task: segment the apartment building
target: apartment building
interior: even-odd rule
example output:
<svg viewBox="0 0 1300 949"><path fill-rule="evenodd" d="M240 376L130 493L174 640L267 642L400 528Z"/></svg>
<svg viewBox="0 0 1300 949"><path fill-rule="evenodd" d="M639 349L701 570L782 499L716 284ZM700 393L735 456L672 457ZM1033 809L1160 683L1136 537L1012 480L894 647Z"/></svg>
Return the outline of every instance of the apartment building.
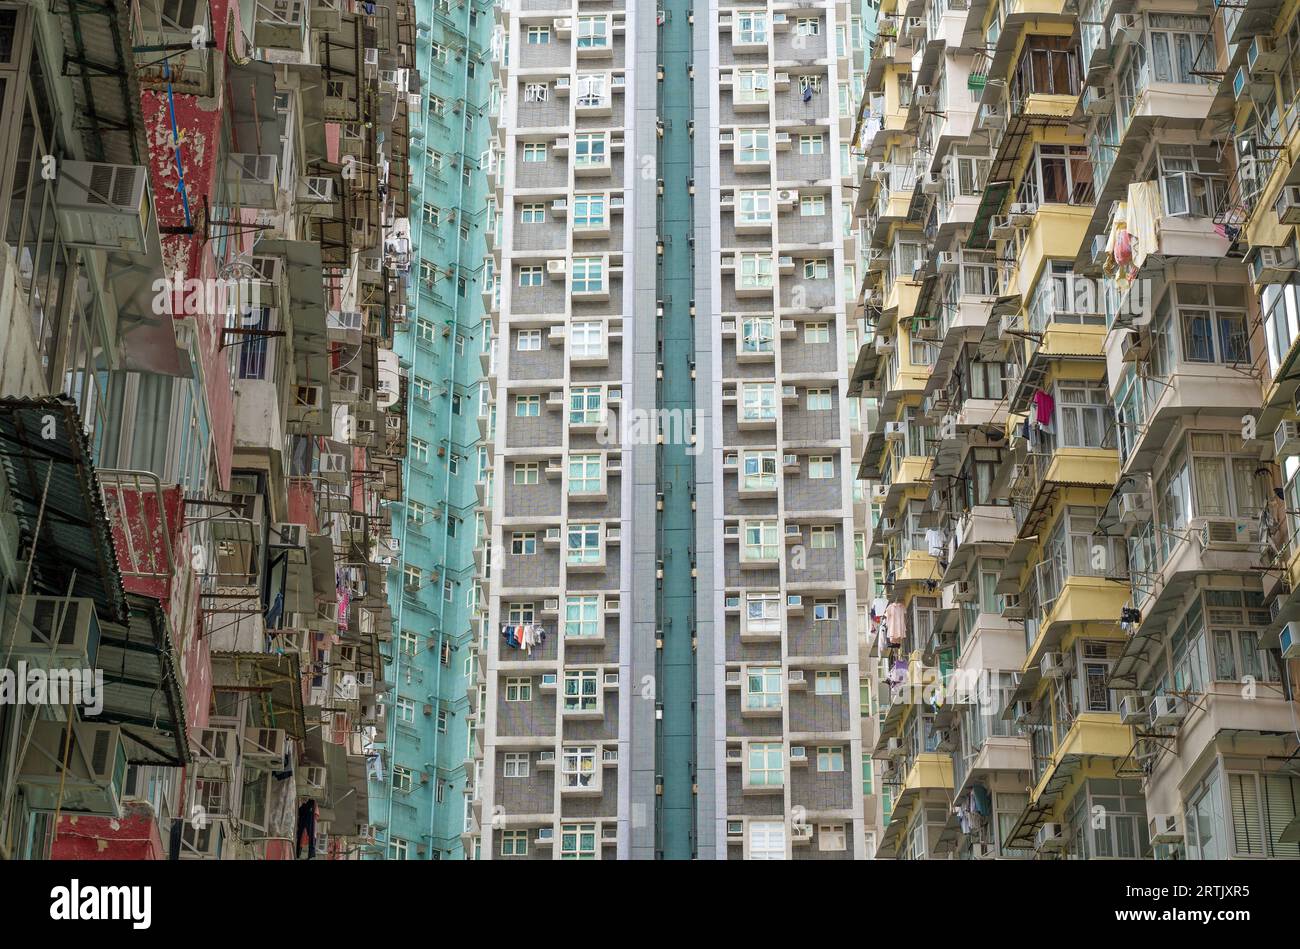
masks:
<svg viewBox="0 0 1300 949"><path fill-rule="evenodd" d="M380 765L371 772L370 799L377 854L392 859L462 859L468 793L473 782L473 724L469 708L479 636L479 570L486 516L481 507L489 473L487 452L480 443L491 405L481 381L493 334L485 300L492 295L492 260L485 256L488 121L491 71L488 59L494 21L491 4L421 1L416 3L415 64L407 77L408 88L417 93L411 119L411 275L407 322L393 345L407 381L410 428L402 503L393 513L401 553L393 558L389 592L397 635L385 658L385 679L395 684Z"/></svg>
<svg viewBox="0 0 1300 949"><path fill-rule="evenodd" d="M485 573L474 729L483 764L474 788L468 849L478 859L836 859L868 856L877 827L863 784L863 721L859 690L859 607L870 591L865 555L866 498L854 490L860 405L846 390L864 328L848 311L856 294L857 232L849 225L860 169L851 148L872 10L834 3L627 6L608 2L532 0L498 7L492 151L493 352L489 361L490 570Z"/></svg>
<svg viewBox="0 0 1300 949"><path fill-rule="evenodd" d="M5 39L0 270L0 469L3 473L0 561L4 668L99 674L98 702L46 700L0 704L0 850L6 858L157 859L356 859L373 844L366 792L388 706L380 648L393 638L386 578L395 549L389 506L402 499L408 381L392 346L406 319L410 262L408 126L416 19L408 2L204 3L141 0L88 7L17 3L0 10Z"/></svg>
<svg viewBox="0 0 1300 949"><path fill-rule="evenodd" d="M992 4L976 0L897 4L884 2L863 107L876 128L856 209L868 261L858 302L875 328L856 360L851 394L874 397L880 409L861 461L876 508L867 551L883 558L885 597L873 612L872 676L881 702L875 754L882 794L880 856L912 859L1297 857L1297 762L1291 535L1295 402L1285 374L1293 336L1295 241L1290 186L1295 111L1295 5L1160 3L1137 12L1122 4Z"/></svg>

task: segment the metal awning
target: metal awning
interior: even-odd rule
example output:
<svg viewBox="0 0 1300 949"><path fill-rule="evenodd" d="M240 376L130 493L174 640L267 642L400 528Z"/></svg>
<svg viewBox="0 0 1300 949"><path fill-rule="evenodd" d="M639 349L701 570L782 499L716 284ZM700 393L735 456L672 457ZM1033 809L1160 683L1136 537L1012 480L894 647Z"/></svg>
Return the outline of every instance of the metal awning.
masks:
<svg viewBox="0 0 1300 949"><path fill-rule="evenodd" d="M305 726L302 693L302 680L297 654L216 651L211 654L212 678L214 689L239 688L249 691L263 716L261 725L285 730L289 736L300 741L305 737Z"/></svg>
<svg viewBox="0 0 1300 949"><path fill-rule="evenodd" d="M0 398L0 465L8 485L9 495L21 535L21 550L30 554L32 589L53 595L92 598L101 621L127 623L128 609L108 519L77 405L64 397L29 398Z"/></svg>
<svg viewBox="0 0 1300 949"><path fill-rule="evenodd" d="M128 598L130 617L126 624L102 623L97 666L104 674L103 711L91 721L120 725L126 744L127 758L130 763L180 767L190 761L185 721L184 692L166 614L157 599L131 594Z"/></svg>

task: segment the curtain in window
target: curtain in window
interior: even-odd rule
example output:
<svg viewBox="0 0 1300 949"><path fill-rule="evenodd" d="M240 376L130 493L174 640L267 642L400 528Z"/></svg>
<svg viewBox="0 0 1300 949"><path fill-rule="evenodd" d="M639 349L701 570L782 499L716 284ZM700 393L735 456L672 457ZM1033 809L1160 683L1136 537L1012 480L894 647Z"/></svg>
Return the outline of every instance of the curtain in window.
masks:
<svg viewBox="0 0 1300 949"><path fill-rule="evenodd" d="M1196 489L1196 513L1201 516L1223 516L1230 514L1229 507L1225 463L1223 458L1195 457L1192 462Z"/></svg>
<svg viewBox="0 0 1300 949"><path fill-rule="evenodd" d="M1231 810L1234 851L1237 856L1264 856L1258 785L1254 774L1228 774L1229 801Z"/></svg>

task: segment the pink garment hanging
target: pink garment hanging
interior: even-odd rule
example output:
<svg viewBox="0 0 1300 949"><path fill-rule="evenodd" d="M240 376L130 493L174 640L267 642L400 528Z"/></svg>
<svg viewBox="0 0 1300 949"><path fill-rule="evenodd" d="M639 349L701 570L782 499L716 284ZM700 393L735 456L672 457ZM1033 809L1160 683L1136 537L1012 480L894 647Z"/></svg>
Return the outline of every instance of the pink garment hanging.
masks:
<svg viewBox="0 0 1300 949"><path fill-rule="evenodd" d="M889 642L893 644L899 644L905 641L906 635L906 610L900 602L892 602L886 607L885 617L888 633Z"/></svg>
<svg viewBox="0 0 1300 949"><path fill-rule="evenodd" d="M1039 425L1051 425L1054 417L1054 399L1049 393L1040 389L1033 394L1033 400L1036 410L1036 420Z"/></svg>

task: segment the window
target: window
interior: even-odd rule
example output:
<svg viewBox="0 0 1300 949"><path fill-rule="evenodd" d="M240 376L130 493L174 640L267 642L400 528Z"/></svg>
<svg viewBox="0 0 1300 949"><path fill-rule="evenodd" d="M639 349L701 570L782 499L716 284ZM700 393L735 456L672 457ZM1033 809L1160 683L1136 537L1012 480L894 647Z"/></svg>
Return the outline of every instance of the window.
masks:
<svg viewBox="0 0 1300 949"><path fill-rule="evenodd" d="M775 419L775 383L743 383L741 389L741 416L744 421L766 421Z"/></svg>
<svg viewBox="0 0 1300 949"><path fill-rule="evenodd" d="M805 323L803 340L805 344L828 344L830 341L830 335L829 324L821 322L816 323Z"/></svg>
<svg viewBox="0 0 1300 949"><path fill-rule="evenodd" d="M1211 145L1174 145L1160 144L1159 149L1159 169L1163 202L1166 214L1173 216L1214 217L1225 198L1227 190L1226 177L1222 174L1216 148Z"/></svg>
<svg viewBox="0 0 1300 949"><path fill-rule="evenodd" d="M817 670L815 676L815 695L842 695L842 685L841 674L839 670Z"/></svg>
<svg viewBox="0 0 1300 949"><path fill-rule="evenodd" d="M411 770L402 766L394 765L392 782L394 790L401 793L409 793L413 788L414 782L413 778L414 776Z"/></svg>
<svg viewBox="0 0 1300 949"><path fill-rule="evenodd" d="M429 401L432 396L432 383L430 380L416 376L414 379L414 388L416 397L422 400Z"/></svg>
<svg viewBox="0 0 1300 949"><path fill-rule="evenodd" d="M422 575L419 567L407 565L404 569L404 583L406 587L413 589L419 589L422 584Z"/></svg>
<svg viewBox="0 0 1300 949"><path fill-rule="evenodd" d="M767 40L767 11L739 10L734 15L734 45L748 45L765 44Z"/></svg>
<svg viewBox="0 0 1300 949"><path fill-rule="evenodd" d="M425 523L427 519L427 507L422 503L415 501L411 501L408 505L408 512L410 522L416 525L421 525Z"/></svg>
<svg viewBox="0 0 1300 949"><path fill-rule="evenodd" d="M771 147L770 130L765 128L745 128L737 130L736 141L735 162L741 164L747 164L766 163L770 161L770 151Z"/></svg>
<svg viewBox="0 0 1300 949"><path fill-rule="evenodd" d="M545 162L547 153L547 147L545 143L525 143L523 147L523 162L528 163L534 163Z"/></svg>
<svg viewBox="0 0 1300 949"><path fill-rule="evenodd" d="M603 357L605 353L604 324L599 321L574 322L570 327L570 356L574 359L595 359Z"/></svg>
<svg viewBox="0 0 1300 949"><path fill-rule="evenodd" d="M828 261L824 258L818 259L805 259L803 266L803 271L804 279L809 280L815 280L828 279L829 275L829 268Z"/></svg>
<svg viewBox="0 0 1300 949"><path fill-rule="evenodd" d="M505 856L526 856L528 851L528 830L504 830L500 832L501 838L501 844L500 855Z"/></svg>
<svg viewBox="0 0 1300 949"><path fill-rule="evenodd" d="M535 485L539 483L539 462L516 462L513 466L513 483L517 485Z"/></svg>
<svg viewBox="0 0 1300 949"><path fill-rule="evenodd" d="M818 746L816 751L818 772L842 772L844 768L843 746Z"/></svg>
<svg viewBox="0 0 1300 949"><path fill-rule="evenodd" d="M800 212L801 216L824 216L826 212L825 195L803 195L800 199Z"/></svg>
<svg viewBox="0 0 1300 949"><path fill-rule="evenodd" d="M440 209L436 206L425 202L422 206L422 218L424 223L435 227L439 225L441 218Z"/></svg>
<svg viewBox="0 0 1300 949"><path fill-rule="evenodd" d="M1093 198L1093 181L1092 164L1085 145L1057 145L1040 143L1035 146L1034 156L1017 192L1017 202L1035 207L1047 203L1078 205L1092 204Z"/></svg>
<svg viewBox="0 0 1300 949"><path fill-rule="evenodd" d="M573 200L573 206L572 225L575 230L590 229L604 229L607 223L606 210L606 195L602 193L595 194L575 194Z"/></svg>
<svg viewBox="0 0 1300 949"><path fill-rule="evenodd" d="M799 137L799 154L802 156L810 156L821 155L825 153L825 136L822 134L801 134Z"/></svg>
<svg viewBox="0 0 1300 949"><path fill-rule="evenodd" d="M534 605L531 603L513 602L509 605L508 614L508 623L515 626L522 625L527 625L534 622Z"/></svg>
<svg viewBox="0 0 1300 949"><path fill-rule="evenodd" d="M769 316L746 316L741 323L741 352L748 354L774 353L774 341L775 335L774 318Z"/></svg>
<svg viewBox="0 0 1300 949"><path fill-rule="evenodd" d="M602 457L600 453L584 454L571 454L569 458L569 494L595 493L600 492L602 485Z"/></svg>
<svg viewBox="0 0 1300 949"><path fill-rule="evenodd" d="M1085 382L1062 382L1058 384L1056 413L1060 423L1059 445L1063 447L1075 447L1094 448L1106 447L1104 441L1108 432L1110 417L1109 406L1105 386L1099 383Z"/></svg>
<svg viewBox="0 0 1300 949"><path fill-rule="evenodd" d="M599 635L599 613L598 596L593 594L571 594L566 597L565 616L565 635L569 637L595 637Z"/></svg>
<svg viewBox="0 0 1300 949"><path fill-rule="evenodd" d="M567 563L571 565L590 564L599 564L603 558L601 547L601 525L593 523L585 524L569 524L567 535Z"/></svg>
<svg viewBox="0 0 1300 949"><path fill-rule="evenodd" d="M605 133L578 133L575 138L574 163L576 167L591 166L598 166L606 164L608 160Z"/></svg>
<svg viewBox="0 0 1300 949"><path fill-rule="evenodd" d="M742 456L741 466L742 472L742 487L748 491L774 490L776 486L777 464L775 451L745 451Z"/></svg>
<svg viewBox="0 0 1300 949"><path fill-rule="evenodd" d="M837 545L836 528L832 525L813 525L811 529L811 549L834 549Z"/></svg>
<svg viewBox="0 0 1300 949"><path fill-rule="evenodd" d="M574 386L570 393L570 407L569 420L571 425L598 425L603 421L602 390L600 386Z"/></svg>
<svg viewBox="0 0 1300 949"><path fill-rule="evenodd" d="M800 92L804 99L804 101L808 101L812 94L821 91L822 78L820 75L808 74L799 75L799 82Z"/></svg>
<svg viewBox="0 0 1300 949"><path fill-rule="evenodd" d="M769 101L769 75L766 68L752 68L748 69L738 68L733 75L733 101L737 104L761 104Z"/></svg>
<svg viewBox="0 0 1300 949"><path fill-rule="evenodd" d="M781 632L780 613L780 596L775 593L746 593L746 631L753 634L776 633Z"/></svg>
<svg viewBox="0 0 1300 949"><path fill-rule="evenodd" d="M516 349L521 352L530 351L540 351L542 342L542 331L538 329L519 330L516 335Z"/></svg>
<svg viewBox="0 0 1300 949"><path fill-rule="evenodd" d="M413 631L402 629L399 635L399 649L403 655L412 656L416 655L418 648L418 637Z"/></svg>
<svg viewBox="0 0 1300 949"><path fill-rule="evenodd" d="M746 253L739 256L738 266L740 278L739 285L740 289L770 289L773 285L773 269L771 256L766 254Z"/></svg>
<svg viewBox="0 0 1300 949"><path fill-rule="evenodd" d="M506 702L532 702L532 681L530 677L507 677L506 682Z"/></svg>
<svg viewBox="0 0 1300 949"><path fill-rule="evenodd" d="M742 552L742 559L751 561L758 560L775 560L778 554L777 522L764 520L744 522L743 531L744 546Z"/></svg>
<svg viewBox="0 0 1300 949"><path fill-rule="evenodd" d="M572 264L572 282L571 286L574 293L594 293L604 291L604 262L602 257L574 257Z"/></svg>
<svg viewBox="0 0 1300 949"><path fill-rule="evenodd" d="M757 821L751 820L748 825L748 859L753 860L785 860L785 826L783 821Z"/></svg>
<svg viewBox="0 0 1300 949"><path fill-rule="evenodd" d="M417 337L420 342L428 343L432 343L435 337L435 331L433 323L427 320L421 319L417 319L416 324Z"/></svg>
<svg viewBox="0 0 1300 949"><path fill-rule="evenodd" d="M777 666L750 666L746 672L745 707L751 710L776 710L781 708L783 700L781 667Z"/></svg>
<svg viewBox="0 0 1300 949"><path fill-rule="evenodd" d="M536 224L545 222L545 205L542 203L526 203L522 205L521 214L521 223L526 224Z"/></svg>
<svg viewBox="0 0 1300 949"><path fill-rule="evenodd" d="M561 844L560 855L561 859L596 859L596 827L594 823L562 823L561 828Z"/></svg>
<svg viewBox="0 0 1300 949"><path fill-rule="evenodd" d="M831 390L828 388L821 388L813 389L811 388L807 390L806 399L807 411L830 411L832 407L831 400Z"/></svg>
<svg viewBox="0 0 1300 949"><path fill-rule="evenodd" d="M503 778L521 778L530 776L530 757L528 752L508 752L504 754L503 769Z"/></svg>
<svg viewBox="0 0 1300 949"><path fill-rule="evenodd" d="M607 102L605 94L606 78L605 74L581 74L576 77L576 89L577 93L576 104L579 108L595 108L604 106Z"/></svg>
<svg viewBox="0 0 1300 949"><path fill-rule="evenodd" d="M524 87L524 103L545 102L548 100L549 90L549 83L526 83Z"/></svg>
<svg viewBox="0 0 1300 949"><path fill-rule="evenodd" d="M1247 363L1251 361L1246 315L1244 286L1228 284L1195 284L1179 282L1175 288L1184 359L1189 362L1212 363Z"/></svg>
<svg viewBox="0 0 1300 949"><path fill-rule="evenodd" d="M847 850L847 836L844 824L822 824L817 826L818 850L826 852L842 852Z"/></svg>
<svg viewBox="0 0 1300 949"><path fill-rule="evenodd" d="M436 718L436 729L439 734L446 734L448 727L448 712L443 709L439 709ZM440 793L442 789L442 784L440 780L438 788Z"/></svg>
<svg viewBox="0 0 1300 949"><path fill-rule="evenodd" d="M821 22L819 18L813 17L800 17L796 19L796 36L815 36L820 35L820 28Z"/></svg>
<svg viewBox="0 0 1300 949"><path fill-rule="evenodd" d="M541 413L541 399L540 395L533 394L531 395L520 395L515 397L516 405L516 417L539 417Z"/></svg>
<svg viewBox="0 0 1300 949"><path fill-rule="evenodd" d="M602 16L583 16L578 18L577 44L579 49L604 49L609 46L608 31L608 20Z"/></svg>
<svg viewBox="0 0 1300 949"><path fill-rule="evenodd" d="M411 699L399 696L396 702L397 716L399 723L408 724L412 724L415 719L415 702Z"/></svg>
<svg viewBox="0 0 1300 949"><path fill-rule="evenodd" d="M770 190L741 190L737 197L737 216L736 221L737 225L752 226L770 225L772 221L772 195Z"/></svg>
<svg viewBox="0 0 1300 949"><path fill-rule="evenodd" d="M388 858L391 860L407 860L409 847L408 842L401 838L394 838L389 842Z"/></svg>
<svg viewBox="0 0 1300 949"><path fill-rule="evenodd" d="M808 465L808 478L814 480L835 478L834 457L826 454L826 456L809 456Z"/></svg>
<svg viewBox="0 0 1300 949"><path fill-rule="evenodd" d="M1233 854L1238 857L1300 857L1300 849L1295 842L1284 843L1279 839L1283 831L1300 811L1300 779L1284 774L1267 774L1227 772L1228 811L1231 821L1230 839Z"/></svg>
<svg viewBox="0 0 1300 949"><path fill-rule="evenodd" d="M1214 53L1214 41L1211 34L1211 17L1179 13L1151 13L1147 16L1149 28L1147 32L1153 77L1156 81L1192 84L1208 82L1208 78L1197 73L1197 62L1208 43L1210 56Z"/></svg>
<svg viewBox="0 0 1300 949"><path fill-rule="evenodd" d="M548 26L530 25L526 31L526 45L542 45L549 44L550 40L550 30Z"/></svg>
<svg viewBox="0 0 1300 949"><path fill-rule="evenodd" d="M536 533L529 531L527 532L513 532L511 536L511 551L513 555L518 555L527 556L536 554Z"/></svg>
<svg viewBox="0 0 1300 949"><path fill-rule="evenodd" d="M814 600L813 617L814 622L829 622L838 620L838 602L831 600Z"/></svg>
<svg viewBox="0 0 1300 949"><path fill-rule="evenodd" d="M535 265L529 265L519 267L519 285L521 288L526 287L538 287L542 286L544 277L542 267Z"/></svg>
<svg viewBox="0 0 1300 949"><path fill-rule="evenodd" d="M746 784L751 787L771 787L778 788L784 786L783 746L781 742L750 742L746 758Z"/></svg>

